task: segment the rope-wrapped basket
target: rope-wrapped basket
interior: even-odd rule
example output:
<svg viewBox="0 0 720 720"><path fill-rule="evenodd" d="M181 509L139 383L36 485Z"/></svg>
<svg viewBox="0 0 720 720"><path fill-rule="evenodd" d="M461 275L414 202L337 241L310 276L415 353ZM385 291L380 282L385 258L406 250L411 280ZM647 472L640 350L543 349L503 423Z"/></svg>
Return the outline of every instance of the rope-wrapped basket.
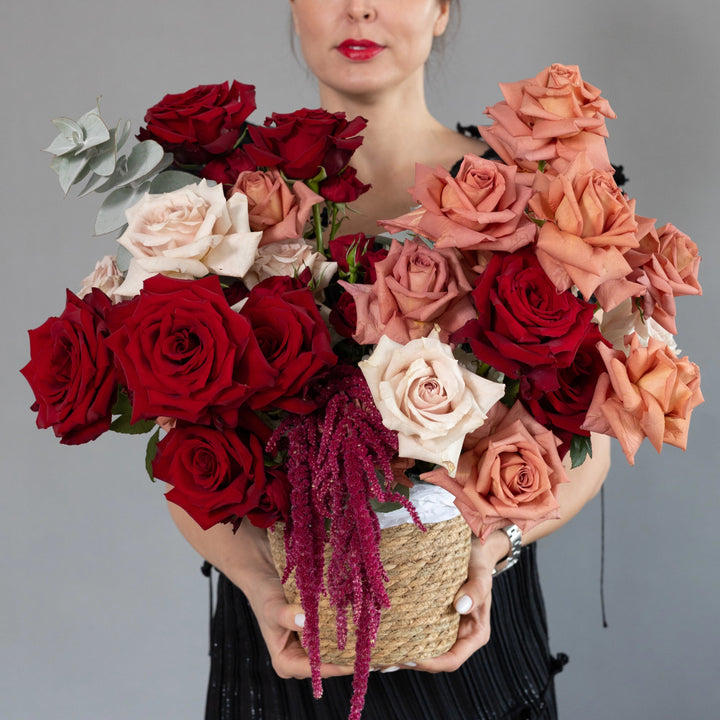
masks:
<svg viewBox="0 0 720 720"><path fill-rule="evenodd" d="M386 588L392 607L383 610L376 642L371 658L372 665L393 665L435 657L449 650L456 640L460 616L453 607L454 597L466 578L470 551L471 530L463 518L459 516L445 521L426 525L426 532L422 532L413 524L407 523L382 530L380 548L382 561L389 578ZM350 613L348 620L348 643L342 652L337 648L336 615L323 595L319 604L321 657L324 662L354 664L354 627ZM275 529L268 532L273 559L281 577L286 565L283 526L278 524ZM288 603L300 603L299 593L293 572L283 587ZM326 546L325 568L328 566L330 549Z"/></svg>

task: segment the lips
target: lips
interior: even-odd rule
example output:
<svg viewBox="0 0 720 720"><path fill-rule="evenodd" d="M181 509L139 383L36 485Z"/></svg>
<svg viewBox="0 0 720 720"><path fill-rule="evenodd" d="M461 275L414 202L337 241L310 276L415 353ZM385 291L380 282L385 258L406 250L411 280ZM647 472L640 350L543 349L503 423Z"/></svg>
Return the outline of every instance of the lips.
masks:
<svg viewBox="0 0 720 720"><path fill-rule="evenodd" d="M385 48L384 46L366 39L347 39L336 48L343 56L352 61L367 61L375 57L382 52Z"/></svg>

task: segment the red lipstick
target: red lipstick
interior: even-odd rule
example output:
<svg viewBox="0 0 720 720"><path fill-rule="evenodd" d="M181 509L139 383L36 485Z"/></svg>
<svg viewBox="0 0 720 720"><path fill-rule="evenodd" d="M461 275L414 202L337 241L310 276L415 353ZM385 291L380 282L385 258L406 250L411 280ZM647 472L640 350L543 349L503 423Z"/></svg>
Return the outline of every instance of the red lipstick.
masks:
<svg viewBox="0 0 720 720"><path fill-rule="evenodd" d="M336 47L340 53L349 60L358 62L367 61L375 57L385 49L383 45L380 45L372 41L364 39L348 39Z"/></svg>

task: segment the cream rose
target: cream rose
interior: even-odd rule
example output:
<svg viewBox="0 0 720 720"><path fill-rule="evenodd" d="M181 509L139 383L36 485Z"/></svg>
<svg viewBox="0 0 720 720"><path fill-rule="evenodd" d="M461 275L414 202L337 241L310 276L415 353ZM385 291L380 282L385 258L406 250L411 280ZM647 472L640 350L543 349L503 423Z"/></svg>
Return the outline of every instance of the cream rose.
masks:
<svg viewBox="0 0 720 720"><path fill-rule="evenodd" d="M436 330L429 337L417 339L402 345L382 336L372 356L359 363L385 426L398 433L400 456L429 461L443 466L450 476L454 477L465 436L482 425L490 408L505 395L504 385L480 377L461 366L455 358L449 345L441 343Z"/></svg>
<svg viewBox="0 0 720 720"><path fill-rule="evenodd" d="M302 275L307 269L311 273L314 293L320 296L337 270L337 263L327 261L324 255L318 252L313 244L299 238L296 242L280 242L262 246L258 249L254 263L243 279L246 286L251 289L260 282L270 277L279 276L287 276L294 277Z"/></svg>
<svg viewBox="0 0 720 720"><path fill-rule="evenodd" d="M81 299L91 292L92 288L97 288L113 299L115 292L122 282L123 279L118 269L115 256L106 255L100 260L96 262L94 270L82 280L82 286L76 295Z"/></svg>
<svg viewBox="0 0 720 720"><path fill-rule="evenodd" d="M629 353L629 345L625 341L627 337L635 334L641 347L647 347L650 337L667 345L674 355L679 356L682 352L677 346L675 337L658 323L651 318L643 319L639 311L635 308L634 299L628 299L609 312L599 311L599 324L602 335L612 344L614 349L624 352L627 357Z"/></svg>
<svg viewBox="0 0 720 720"><path fill-rule="evenodd" d="M262 232L251 232L248 220L247 198L239 192L226 201L221 185L210 186L203 179L199 184L187 186L172 192L154 195L148 194L126 212L129 227L117 241L133 255L124 283L116 292L125 297L132 297L140 291L143 281L154 274L160 274L183 278L202 277L210 272L231 277L243 277L253 264Z"/></svg>

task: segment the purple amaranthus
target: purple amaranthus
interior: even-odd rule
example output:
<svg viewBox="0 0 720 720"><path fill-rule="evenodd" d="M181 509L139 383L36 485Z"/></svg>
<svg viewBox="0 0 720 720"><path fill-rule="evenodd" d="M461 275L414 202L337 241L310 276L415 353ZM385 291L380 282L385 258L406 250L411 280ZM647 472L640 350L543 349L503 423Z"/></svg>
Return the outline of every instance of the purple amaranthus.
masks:
<svg viewBox="0 0 720 720"><path fill-rule="evenodd" d="M318 403L318 409L307 415L289 415L275 431L268 444L268 451L274 455L282 447L287 448L287 476L291 486L291 514L285 530L286 567L283 577L284 583L294 569L302 605L306 616L302 640L311 662L313 691L316 698L322 697L320 669L319 602L321 593L327 593L331 607L336 610L338 647L343 650L347 638L347 609L352 604L356 633L353 691L349 720L359 720L363 708L370 667L370 659L380 623L381 610L391 605L384 586L388 578L381 561L379 523L370 503L373 497L382 502L399 502L407 509L416 525L425 530L415 509L405 497L390 489L393 478L391 461L397 452L397 434L384 427L362 373L355 367L341 366L312 384L307 393ZM327 541L331 549L326 584L324 580L324 550Z"/></svg>

